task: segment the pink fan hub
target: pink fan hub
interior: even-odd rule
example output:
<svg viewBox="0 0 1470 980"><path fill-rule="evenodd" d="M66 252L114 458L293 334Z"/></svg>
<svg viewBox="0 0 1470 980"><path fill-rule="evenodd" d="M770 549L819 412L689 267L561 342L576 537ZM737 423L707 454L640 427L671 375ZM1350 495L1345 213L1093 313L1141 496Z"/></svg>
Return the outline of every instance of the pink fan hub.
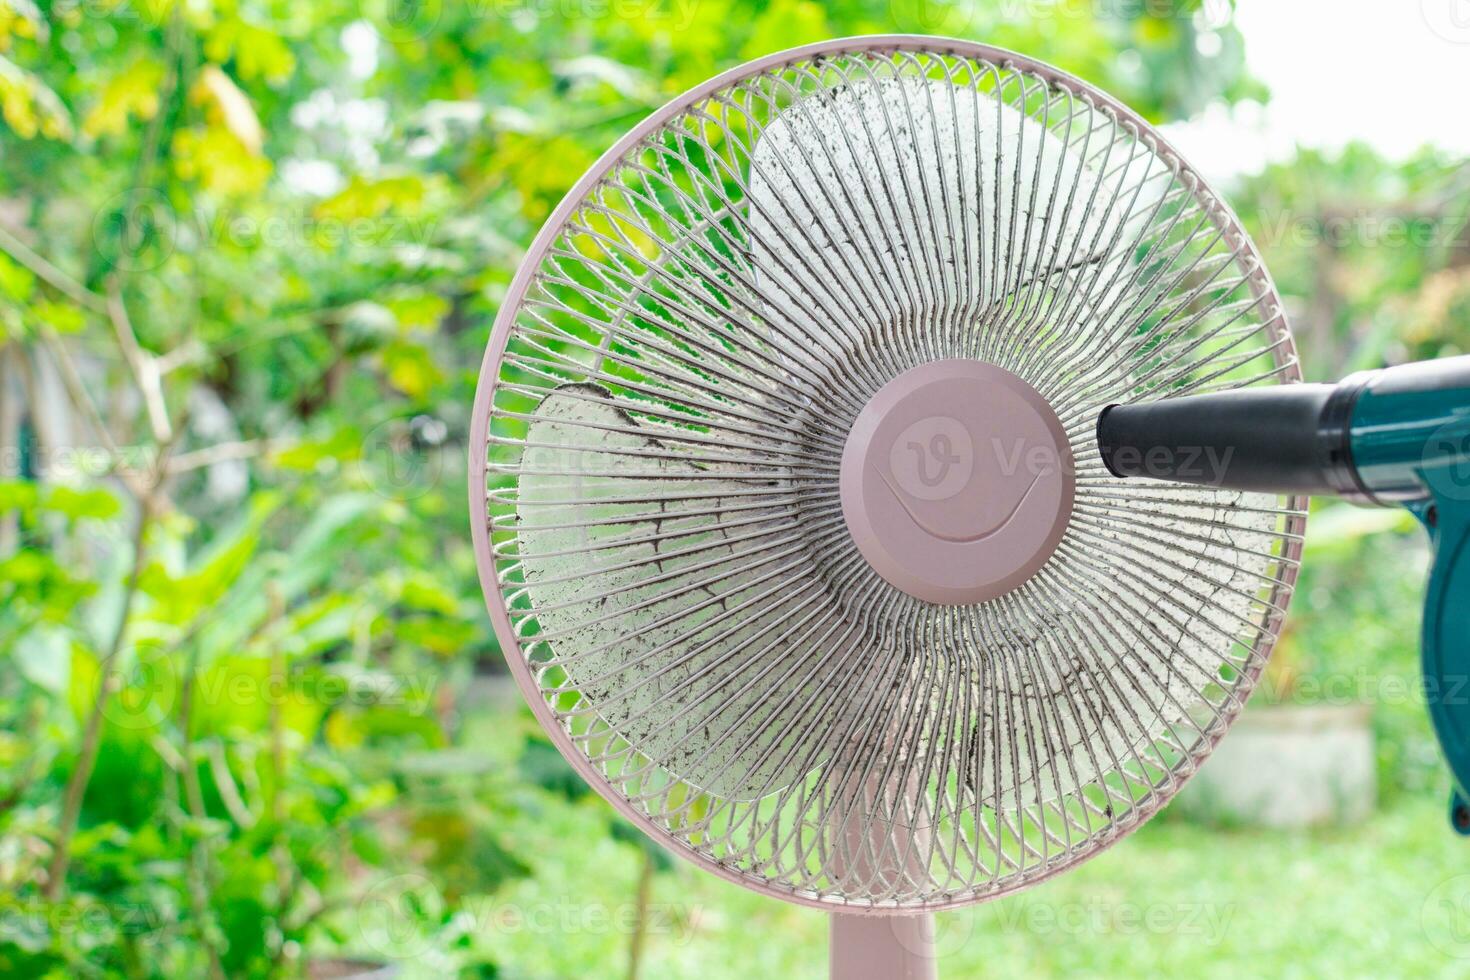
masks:
<svg viewBox="0 0 1470 980"><path fill-rule="evenodd" d="M840 495L845 522L861 554L885 580L912 596L936 604L973 604L997 598L1020 586L1045 564L1062 538L1072 513L1075 484L1074 458L1063 427L1047 400L1018 376L996 365L976 360L956 359L932 362L907 370L883 386L860 412L845 443L840 470Z"/></svg>

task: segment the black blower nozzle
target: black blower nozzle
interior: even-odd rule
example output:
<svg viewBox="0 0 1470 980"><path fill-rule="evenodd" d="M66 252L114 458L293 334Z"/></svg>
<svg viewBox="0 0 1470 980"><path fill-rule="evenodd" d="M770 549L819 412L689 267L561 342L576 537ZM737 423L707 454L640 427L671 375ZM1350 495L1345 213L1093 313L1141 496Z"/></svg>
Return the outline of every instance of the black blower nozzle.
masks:
<svg viewBox="0 0 1470 980"><path fill-rule="evenodd" d="M1147 477L1207 486L1260 492L1359 495L1349 453L1350 421L1357 385L1298 384L1194 395L1141 404L1109 406L1099 417L1097 433L1101 456L1109 471L1119 477Z"/></svg>

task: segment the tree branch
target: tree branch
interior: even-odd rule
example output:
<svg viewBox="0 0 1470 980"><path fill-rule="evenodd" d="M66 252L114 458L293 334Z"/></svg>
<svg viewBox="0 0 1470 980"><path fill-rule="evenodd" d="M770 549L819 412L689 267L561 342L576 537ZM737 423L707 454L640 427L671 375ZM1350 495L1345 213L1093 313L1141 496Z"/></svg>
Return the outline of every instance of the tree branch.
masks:
<svg viewBox="0 0 1470 980"><path fill-rule="evenodd" d="M265 439L248 440L215 444L201 449L178 454L170 459L167 470L171 476L207 467L224 461L249 459L263 454L283 444Z"/></svg>
<svg viewBox="0 0 1470 980"><path fill-rule="evenodd" d="M153 438L161 444L172 440L173 428L169 419L156 357L142 348L132 325L115 277L109 279L106 306L108 318L112 325L124 357L143 396Z"/></svg>
<svg viewBox="0 0 1470 980"><path fill-rule="evenodd" d="M90 290L27 246L0 224L0 248L21 265L83 307L96 313L107 314L106 299Z"/></svg>
<svg viewBox="0 0 1470 980"><path fill-rule="evenodd" d="M240 793L229 766L229 762L223 743L216 738L207 743L205 750L221 801L230 814L232 818L241 829L248 830L255 826L257 820L255 814L249 809Z"/></svg>

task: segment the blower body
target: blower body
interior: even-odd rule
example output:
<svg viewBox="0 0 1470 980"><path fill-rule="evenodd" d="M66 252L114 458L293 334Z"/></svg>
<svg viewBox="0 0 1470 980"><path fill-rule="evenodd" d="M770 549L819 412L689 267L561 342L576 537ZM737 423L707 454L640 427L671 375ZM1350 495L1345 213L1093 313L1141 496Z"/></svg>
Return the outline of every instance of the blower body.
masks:
<svg viewBox="0 0 1470 980"><path fill-rule="evenodd" d="M1470 581L1470 355L1358 373L1336 384L1306 384L1178 397L1145 404L1109 406L1098 417L1098 445L1104 463L1115 476L1152 478L1247 491L1333 495L1368 504L1406 506L1427 528L1435 549L1423 624L1423 682L1429 713L1454 781L1450 821L1457 831L1470 836Z"/></svg>

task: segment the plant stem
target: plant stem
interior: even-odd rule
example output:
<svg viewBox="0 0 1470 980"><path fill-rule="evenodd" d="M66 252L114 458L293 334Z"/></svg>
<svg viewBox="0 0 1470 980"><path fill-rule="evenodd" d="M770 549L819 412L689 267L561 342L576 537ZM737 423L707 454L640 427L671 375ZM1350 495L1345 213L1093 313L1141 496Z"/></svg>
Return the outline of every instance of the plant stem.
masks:
<svg viewBox="0 0 1470 980"><path fill-rule="evenodd" d="M133 560L126 583L117 625L107 652L98 666L98 688L88 718L77 763L67 782L61 817L44 892L46 899L53 902L61 895L69 865L71 843L77 826L81 804L96 762L105 710L116 682L113 664L124 643L147 554L147 533L153 519L154 501L150 493L139 498L137 523L133 540Z"/></svg>
<svg viewBox="0 0 1470 980"><path fill-rule="evenodd" d="M655 870L654 856L644 848L640 848L642 855L642 862L636 888L635 908L636 914L632 935L630 939L627 980L638 980L641 969L646 937L649 902L653 877Z"/></svg>
<svg viewBox="0 0 1470 980"><path fill-rule="evenodd" d="M181 682L179 721L183 763L182 778L185 790L185 800L188 811L198 826L192 831L193 839L190 844L188 884L190 905L196 933L209 958L211 977L223 980L224 974L219 953L208 925L209 902L208 860L199 831L207 818L198 771L198 766L193 754L192 720L199 661L199 644L191 644L187 668Z"/></svg>
<svg viewBox="0 0 1470 980"><path fill-rule="evenodd" d="M276 874L279 903L276 916L284 931L288 918L288 910L295 894L298 869L292 860L285 833L286 807L284 784L286 773L285 735L282 701L285 697L286 661L280 640L274 628L282 619L285 607L284 598L277 584L273 580L265 585L268 604L267 641L270 645L269 690L274 693L269 708L271 782L268 814L273 826L273 838L270 853ZM273 955L268 975L277 976L281 971L288 944L284 940Z"/></svg>

